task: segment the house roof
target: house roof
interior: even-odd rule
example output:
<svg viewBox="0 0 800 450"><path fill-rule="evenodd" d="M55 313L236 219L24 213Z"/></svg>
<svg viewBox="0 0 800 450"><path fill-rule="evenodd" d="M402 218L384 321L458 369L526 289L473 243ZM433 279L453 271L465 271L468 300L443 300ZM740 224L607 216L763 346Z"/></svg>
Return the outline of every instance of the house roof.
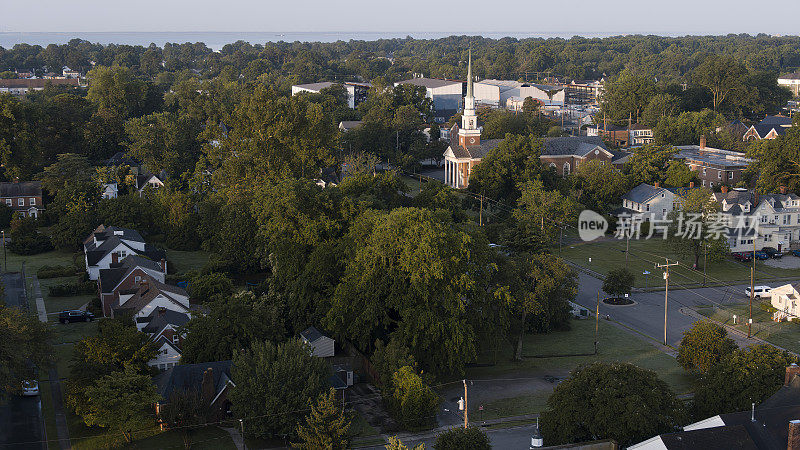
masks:
<svg viewBox="0 0 800 450"><path fill-rule="evenodd" d="M28 181L26 182L0 182L0 197L26 197L33 196L31 197L42 196L42 187L40 181Z"/></svg>
<svg viewBox="0 0 800 450"><path fill-rule="evenodd" d="M111 264L109 269L102 269L99 271L100 283L103 293L109 293L132 271L138 267L155 271L162 272L161 266L155 261L139 255L129 255L117 264Z"/></svg>
<svg viewBox="0 0 800 450"><path fill-rule="evenodd" d="M709 147L700 150L699 145L674 146L679 150L672 158L682 160L698 163L703 165L730 168L747 168L752 161L742 153Z"/></svg>
<svg viewBox="0 0 800 450"><path fill-rule="evenodd" d="M786 80L800 80L800 72L796 72L794 73L790 73L785 75L779 76L779 80L783 79Z"/></svg>
<svg viewBox="0 0 800 450"><path fill-rule="evenodd" d="M758 448L752 439L744 426L738 425L739 426L709 428L679 432L661 435L661 441L668 450L693 450L697 449L710 450L726 450L730 449L753 450L757 450Z"/></svg>
<svg viewBox="0 0 800 450"><path fill-rule="evenodd" d="M329 82L319 82L315 83L311 83L298 85L293 86L296 87L313 91L319 91L328 88L332 86L337 83Z"/></svg>
<svg viewBox="0 0 800 450"><path fill-rule="evenodd" d="M117 152L104 162L104 166L119 166L121 165L136 166L137 164L133 159L129 157L123 152Z"/></svg>
<svg viewBox="0 0 800 450"><path fill-rule="evenodd" d="M107 227L101 224L84 240L84 244L94 244L94 240L95 236L98 240L103 240L113 236L116 236L128 241L145 242L144 238L142 236L138 231L131 229L114 226L109 226Z"/></svg>
<svg viewBox="0 0 800 450"><path fill-rule="evenodd" d="M753 126L755 130L761 138L765 138L770 132L774 130L778 135L784 135L787 129L783 126L767 124L762 124L760 123Z"/></svg>
<svg viewBox="0 0 800 450"><path fill-rule="evenodd" d="M312 326L300 333L300 336L309 342L312 343L326 336L319 330L316 327Z"/></svg>
<svg viewBox="0 0 800 450"><path fill-rule="evenodd" d="M340 122L339 127L342 129L346 130L350 130L359 127L363 124L363 121L357 120L355 121L344 121Z"/></svg>
<svg viewBox="0 0 800 450"><path fill-rule="evenodd" d="M182 353L179 347L169 339L164 336L160 336L157 340L153 341L157 344L159 344L158 347L159 348L163 347L165 345L171 347L174 351L180 355Z"/></svg>
<svg viewBox="0 0 800 450"><path fill-rule="evenodd" d="M544 148L542 152L542 156L571 156L584 157L599 146L603 151L610 152L606 147L601 138L597 136L577 136L575 137L566 137L546 138Z"/></svg>
<svg viewBox="0 0 800 450"><path fill-rule="evenodd" d="M94 266L106 256L121 245L125 247L132 252L137 253L138 251L133 248L118 236L112 236L106 239L98 246L96 248L94 242L87 244L86 253L87 262L89 266Z"/></svg>
<svg viewBox="0 0 800 450"><path fill-rule="evenodd" d="M463 84L461 81L456 81L439 79L427 78L422 77L420 78L415 78L401 81L396 84L409 84L418 86L422 86L428 88L439 88L456 84L460 85Z"/></svg>
<svg viewBox="0 0 800 450"><path fill-rule="evenodd" d="M170 396L173 392L193 391L200 392L202 387L203 375L207 369L212 369L213 383L216 389L214 393L219 394L231 379L231 372L232 360L221 361L192 364L179 364L157 375L153 380L157 388L158 393L166 400L169 400Z"/></svg>
<svg viewBox="0 0 800 450"><path fill-rule="evenodd" d="M142 332L149 333L158 333L168 325L172 325L176 328L184 325L191 319L187 314L167 309L160 309L160 308L153 311L150 315L145 318L147 325L142 330Z"/></svg>
<svg viewBox="0 0 800 450"><path fill-rule="evenodd" d="M759 125L767 125L784 127L785 126L791 126L793 120L792 118L780 115L776 115L774 116L767 116L759 122Z"/></svg>
<svg viewBox="0 0 800 450"><path fill-rule="evenodd" d="M478 146L463 147L459 145L451 145L450 148L455 156L457 158L461 159L465 158L476 159L482 159L491 151L498 147L502 139L490 139L488 140L482 140Z"/></svg>
<svg viewBox="0 0 800 450"><path fill-rule="evenodd" d="M176 286L167 285L158 281L151 277L148 277L148 282L139 286L135 294L122 305L116 308L116 310L137 312L149 304L154 299L160 295L184 310L188 310L188 307L179 301L176 297L181 296L188 298L188 293L184 290Z"/></svg>
<svg viewBox="0 0 800 450"><path fill-rule="evenodd" d="M638 203L645 203L649 200L666 191L666 188L657 187L643 183L628 191L625 195L621 196L623 200L629 200Z"/></svg>

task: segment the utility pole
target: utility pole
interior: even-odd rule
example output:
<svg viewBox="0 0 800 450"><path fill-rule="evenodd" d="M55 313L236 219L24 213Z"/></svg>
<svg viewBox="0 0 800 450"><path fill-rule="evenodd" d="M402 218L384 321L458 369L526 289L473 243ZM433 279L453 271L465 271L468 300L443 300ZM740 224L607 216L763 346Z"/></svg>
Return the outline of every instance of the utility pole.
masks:
<svg viewBox="0 0 800 450"><path fill-rule="evenodd" d="M627 233L626 242L626 248L625 257L626 267L628 263L629 246L630 234L630 233Z"/></svg>
<svg viewBox="0 0 800 450"><path fill-rule="evenodd" d="M2 230L3 250L4 262L3 267L3 271L8 273L7 262L6 245L5 232L6 231Z"/></svg>
<svg viewBox="0 0 800 450"><path fill-rule="evenodd" d="M596 314L595 340L594 343L594 354L597 355L598 351L599 328L599 311L600 297L600 293L598 289L597 293Z"/></svg>
<svg viewBox="0 0 800 450"><path fill-rule="evenodd" d="M704 279L703 284L704 288L706 286L707 278L706 271L707 261L707 257L708 243L704 241L704 264L703 271Z"/></svg>
<svg viewBox="0 0 800 450"><path fill-rule="evenodd" d="M664 321L664 345L667 345L667 316L668 308L667 310L668 302L668 296L669 274L669 266L679 265L679 262L669 263L668 258L666 264L658 264L655 266L664 269L665 291Z"/></svg>
<svg viewBox="0 0 800 450"><path fill-rule="evenodd" d="M752 306L754 295L754 276L755 272L756 252L756 243L757 233L754 232L753 247L753 264L751 268L751 286L749 300L749 310L748 333L748 340L752 335L751 331L752 325Z"/></svg>
<svg viewBox="0 0 800 450"><path fill-rule="evenodd" d="M484 195L480 194L480 201L479 220L479 225L482 226L482 220L483 202L483 196Z"/></svg>
<svg viewBox="0 0 800 450"><path fill-rule="evenodd" d="M468 407L467 386L466 381L467 380L463 379L464 391L464 428L467 429L468 427Z"/></svg>
<svg viewBox="0 0 800 450"><path fill-rule="evenodd" d="M245 439L244 438L243 419L240 418L239 420L240 424L242 438L242 442L245 449L246 449Z"/></svg>
<svg viewBox="0 0 800 450"><path fill-rule="evenodd" d="M560 229L559 244L559 255L561 255L562 249L563 231L564 229L563 224L560 224L559 229Z"/></svg>

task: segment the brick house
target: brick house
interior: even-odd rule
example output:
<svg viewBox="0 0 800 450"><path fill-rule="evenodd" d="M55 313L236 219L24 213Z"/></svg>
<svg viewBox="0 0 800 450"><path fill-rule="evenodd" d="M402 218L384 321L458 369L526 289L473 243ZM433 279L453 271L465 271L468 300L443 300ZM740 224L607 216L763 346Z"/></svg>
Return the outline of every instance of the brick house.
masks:
<svg viewBox="0 0 800 450"><path fill-rule="evenodd" d="M185 290L179 287L165 284L146 276L135 290L119 292L119 305L113 308L113 314L130 314L135 322L142 317L146 317L159 308L163 308L182 313L189 314L190 308L189 295Z"/></svg>
<svg viewBox="0 0 800 450"><path fill-rule="evenodd" d="M792 127L792 118L778 115L780 116L767 116L760 122L750 127L743 136L743 140L747 141L767 139L775 139L785 134L788 128Z"/></svg>
<svg viewBox="0 0 800 450"><path fill-rule="evenodd" d="M0 183L0 201L17 213L23 217L38 217L44 210L44 206L42 198L42 187L40 181L21 182L15 181L13 182L4 182Z"/></svg>
<svg viewBox="0 0 800 450"><path fill-rule="evenodd" d="M707 147L705 137L701 136L700 145L677 146L678 152L672 158L684 161L689 168L696 172L702 186L711 188L720 185L734 186L743 180L743 173L752 161L741 153L732 151Z"/></svg>
<svg viewBox="0 0 800 450"><path fill-rule="evenodd" d="M611 164L617 158L605 145L600 137L577 136L579 137L561 137L545 139L545 144L540 156L540 160L543 165L555 168L559 175L568 175L578 169L579 165L588 161L597 160L604 164Z"/></svg>
<svg viewBox="0 0 800 450"><path fill-rule="evenodd" d="M164 284L167 265L165 259L157 262L138 255L130 255L119 262L111 264L108 269L99 270L98 284L104 317L113 317L113 308L118 307L120 292L127 292L137 289L143 280L153 279Z"/></svg>
<svg viewBox="0 0 800 450"><path fill-rule="evenodd" d="M153 381L162 400L155 404L155 410L157 417L165 405L169 404L172 393L195 392L201 397L206 409L205 413L209 422L216 422L231 417L231 402L227 399L230 388L236 386L231 378L232 360L191 364L183 364L177 365L165 371L154 377ZM160 427L165 428L163 421Z"/></svg>

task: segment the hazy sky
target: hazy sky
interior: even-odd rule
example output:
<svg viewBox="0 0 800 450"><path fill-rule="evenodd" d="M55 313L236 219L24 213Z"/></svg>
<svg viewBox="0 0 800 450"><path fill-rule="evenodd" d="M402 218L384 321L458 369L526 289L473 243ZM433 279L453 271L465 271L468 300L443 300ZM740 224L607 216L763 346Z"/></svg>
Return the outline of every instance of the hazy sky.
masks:
<svg viewBox="0 0 800 450"><path fill-rule="evenodd" d="M797 19L800 15L800 1L753 0L564 0L396 0L389 2L378 0L190 0L36 0L32 2L0 0L0 31L263 31L303 31L470 32L536 32L692 34L715 34L738 33L799 34Z"/></svg>

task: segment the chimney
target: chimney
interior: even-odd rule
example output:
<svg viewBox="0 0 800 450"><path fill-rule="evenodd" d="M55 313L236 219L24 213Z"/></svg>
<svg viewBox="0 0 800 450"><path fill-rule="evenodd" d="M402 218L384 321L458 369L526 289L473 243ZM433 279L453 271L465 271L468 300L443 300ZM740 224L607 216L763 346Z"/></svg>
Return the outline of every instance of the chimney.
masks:
<svg viewBox="0 0 800 450"><path fill-rule="evenodd" d="M694 181L690 181L689 184L689 188L692 189L695 187L695 183Z"/></svg>
<svg viewBox="0 0 800 450"><path fill-rule="evenodd" d="M166 274L167 272L166 260L162 258L159 262L159 266L161 267L162 271L162 272Z"/></svg>
<svg viewBox="0 0 800 450"><path fill-rule="evenodd" d="M788 386L796 375L800 375L800 366L794 363L793 363L786 368L785 381L783 385Z"/></svg>
<svg viewBox="0 0 800 450"><path fill-rule="evenodd" d="M800 450L800 420L790 420L788 427L788 441L787 450Z"/></svg>
<svg viewBox="0 0 800 450"><path fill-rule="evenodd" d="M215 393L213 370L210 366L203 374L203 377L201 387L201 394L203 402L209 405L214 398Z"/></svg>
<svg viewBox="0 0 800 450"><path fill-rule="evenodd" d="M729 190L729 189L727 185L723 185L722 187L721 185L721 191L723 194L727 194Z"/></svg>
<svg viewBox="0 0 800 450"><path fill-rule="evenodd" d="M659 188L660 186L660 182L656 181L655 183L654 181L654 187Z"/></svg>
<svg viewBox="0 0 800 450"><path fill-rule="evenodd" d="M114 265L118 264L119 260L119 255L117 252L113 252L111 256L112 256L112 265Z"/></svg>
<svg viewBox="0 0 800 450"><path fill-rule="evenodd" d="M164 307L158 307L158 315L161 316L165 315L166 312L166 308Z"/></svg>
<svg viewBox="0 0 800 450"><path fill-rule="evenodd" d="M706 139L705 135L701 135L700 139L699 148L700 150L704 150L706 147Z"/></svg>
<svg viewBox="0 0 800 450"><path fill-rule="evenodd" d="M782 195L786 195L787 191L787 187L785 185L781 185L779 188L780 192Z"/></svg>

